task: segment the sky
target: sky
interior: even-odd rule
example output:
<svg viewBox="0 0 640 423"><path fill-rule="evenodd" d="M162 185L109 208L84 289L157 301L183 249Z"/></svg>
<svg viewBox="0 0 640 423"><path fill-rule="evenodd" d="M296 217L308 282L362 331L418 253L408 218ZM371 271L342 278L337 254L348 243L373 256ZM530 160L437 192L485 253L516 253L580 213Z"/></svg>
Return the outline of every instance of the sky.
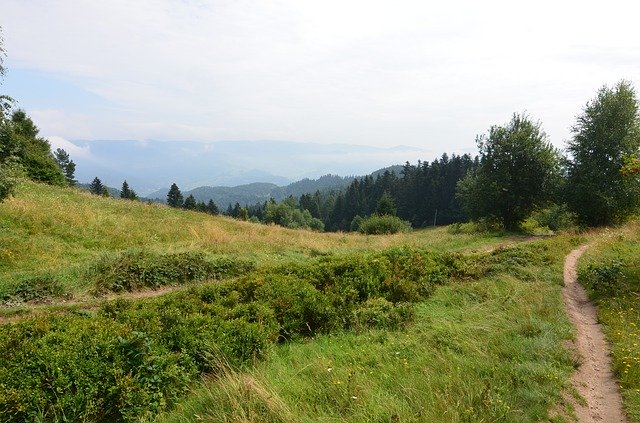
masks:
<svg viewBox="0 0 640 423"><path fill-rule="evenodd" d="M269 1L167 0L2 0L0 15L8 71L0 92L15 97L54 146L68 147L73 153L88 154L87 146L76 150L67 141L86 140L188 140L192 141L277 140L324 144L341 143L380 147L411 146L426 152L474 152L476 135L486 133L492 125L507 123L514 112L525 112L541 122L552 143L562 149L577 115L600 87L625 79L640 87L640 43L637 20L640 4L630 1L476 1L277 0Z"/></svg>

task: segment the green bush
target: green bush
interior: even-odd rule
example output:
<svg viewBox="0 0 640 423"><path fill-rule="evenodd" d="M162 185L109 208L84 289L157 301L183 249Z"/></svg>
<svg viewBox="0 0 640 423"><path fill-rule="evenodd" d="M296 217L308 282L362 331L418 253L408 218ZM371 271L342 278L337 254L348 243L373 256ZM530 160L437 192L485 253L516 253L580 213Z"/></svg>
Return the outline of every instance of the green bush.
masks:
<svg viewBox="0 0 640 423"><path fill-rule="evenodd" d="M376 235L385 234L392 234L400 232L407 232L411 230L411 224L408 222L401 219L396 216L386 215L372 215L362 220L358 227L359 232L366 234Z"/></svg>
<svg viewBox="0 0 640 423"><path fill-rule="evenodd" d="M372 328L389 329L394 330L400 327L413 317L414 313L411 305L407 303L401 303L395 304L383 298L378 297L369 299L356 309L354 313L354 328Z"/></svg>
<svg viewBox="0 0 640 423"><path fill-rule="evenodd" d="M64 293L64 287L51 275L40 275L26 278L21 281L15 286L7 290L0 298L4 303L17 303L30 301L43 302L49 301L53 298L62 296Z"/></svg>
<svg viewBox="0 0 640 423"><path fill-rule="evenodd" d="M158 254L142 251L126 251L113 258L101 259L89 272L87 277L94 280L95 289L99 292L110 291L114 292L125 291L134 291L144 288L155 288L167 285L173 285L210 279L219 279L241 275L254 269L254 265L249 262L222 256L210 258L199 252L191 252Z"/></svg>
<svg viewBox="0 0 640 423"><path fill-rule="evenodd" d="M587 286L595 297L608 297L620 292L625 276L623 272L624 268L623 260L615 259L607 263L598 263L600 264L591 263L585 268L580 269L578 275L579 280Z"/></svg>
<svg viewBox="0 0 640 423"><path fill-rule="evenodd" d="M474 221L462 223L456 223L449 225L447 229L450 234L470 234L491 232L495 232L499 233L504 231L504 227L500 221L494 218L481 218Z"/></svg>
<svg viewBox="0 0 640 423"><path fill-rule="evenodd" d="M525 221L542 229L546 228L552 231L567 230L575 229L578 225L576 223L577 219L576 215L569 210L566 204L554 204L545 208L533 212L529 218Z"/></svg>
<svg viewBox="0 0 640 423"><path fill-rule="evenodd" d="M106 301L95 311L36 317L0 327L0 420L9 422L34 421L129 421L152 417L156 413L169 407L187 391L187 386L203 374L217 374L229 365L236 368L267 358L275 343L342 330L362 330L369 327L398 329L413 318L413 302L429 297L435 287L455 278L474 277L511 266L545 262L549 252L534 244L519 248L507 248L470 257L447 253L437 253L408 247L394 248L378 253L320 257L300 264L260 270L240 277L192 287L151 299ZM221 277L249 269L232 260L216 261L200 255L159 255L125 253L123 263L110 271L109 275L124 275L132 281L131 288L145 282L148 274L155 275L151 280L175 275L166 269L182 262L180 277ZM53 280L43 279L40 290L56 289Z"/></svg>

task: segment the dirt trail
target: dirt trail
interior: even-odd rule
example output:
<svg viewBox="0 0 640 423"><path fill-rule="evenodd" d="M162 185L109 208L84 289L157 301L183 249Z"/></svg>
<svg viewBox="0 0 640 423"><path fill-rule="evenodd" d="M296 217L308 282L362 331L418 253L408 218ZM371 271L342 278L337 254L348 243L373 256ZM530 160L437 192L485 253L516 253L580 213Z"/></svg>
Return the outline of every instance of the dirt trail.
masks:
<svg viewBox="0 0 640 423"><path fill-rule="evenodd" d="M582 363L573 376L573 385L586 401L587 405L574 404L579 423L586 423L597 422L610 423L627 422L626 418L622 408L621 396L614 376L611 370L610 350L597 319L595 306L590 302L584 289L577 281L577 262L579 258L587 249L589 245L584 245L572 251L566 258L564 269L564 282L563 295L568 315L576 330L576 348L582 359Z"/></svg>

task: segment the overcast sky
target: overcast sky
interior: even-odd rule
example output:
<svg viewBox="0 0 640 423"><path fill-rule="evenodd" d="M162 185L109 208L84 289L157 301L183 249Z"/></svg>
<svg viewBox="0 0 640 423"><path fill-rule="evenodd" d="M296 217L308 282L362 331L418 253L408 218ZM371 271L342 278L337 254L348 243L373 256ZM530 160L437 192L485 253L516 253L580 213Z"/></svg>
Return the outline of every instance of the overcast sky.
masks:
<svg viewBox="0 0 640 423"><path fill-rule="evenodd" d="M540 121L554 144L561 148L578 113L603 84L612 85L622 78L640 84L639 4L632 1L421 1L279 0L275 1L135 0L2 0L0 8L8 72L0 91L15 97L40 126L42 135L58 140L125 139L148 140L282 140L303 142L363 144L377 146L408 145L435 152L475 151L475 134L485 133L491 125L507 123L512 113L525 111Z"/></svg>

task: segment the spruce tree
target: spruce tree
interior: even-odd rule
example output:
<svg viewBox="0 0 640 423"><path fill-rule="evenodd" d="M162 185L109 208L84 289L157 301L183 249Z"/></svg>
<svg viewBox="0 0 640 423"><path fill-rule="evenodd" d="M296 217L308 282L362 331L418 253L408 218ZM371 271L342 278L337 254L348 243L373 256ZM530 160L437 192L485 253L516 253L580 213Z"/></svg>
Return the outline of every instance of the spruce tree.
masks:
<svg viewBox="0 0 640 423"><path fill-rule="evenodd" d="M95 177L94 179L89 186L89 190L92 194L97 195L103 195L103 191L104 187L101 181L98 177Z"/></svg>
<svg viewBox="0 0 640 423"><path fill-rule="evenodd" d="M183 206L185 209L190 210L195 210L197 206L196 200L192 194L190 194L185 200Z"/></svg>
<svg viewBox="0 0 640 423"><path fill-rule="evenodd" d="M62 171L68 184L71 186L75 185L77 181L74 179L74 175L76 166L75 164L68 154L64 149L58 148L54 153L54 157L58 165Z"/></svg>
<svg viewBox="0 0 640 423"><path fill-rule="evenodd" d="M182 207L183 203L183 197L181 192L177 185L174 182L171 186L169 191L167 195L167 203L169 206L177 208Z"/></svg>
<svg viewBox="0 0 640 423"><path fill-rule="evenodd" d="M128 184L126 180L124 180L120 193L120 197L124 199L126 199L130 198L130 189Z"/></svg>
<svg viewBox="0 0 640 423"><path fill-rule="evenodd" d="M215 203L212 199L210 199L207 205L206 209L207 213L214 215L215 215L219 214L219 210L216 204Z"/></svg>

